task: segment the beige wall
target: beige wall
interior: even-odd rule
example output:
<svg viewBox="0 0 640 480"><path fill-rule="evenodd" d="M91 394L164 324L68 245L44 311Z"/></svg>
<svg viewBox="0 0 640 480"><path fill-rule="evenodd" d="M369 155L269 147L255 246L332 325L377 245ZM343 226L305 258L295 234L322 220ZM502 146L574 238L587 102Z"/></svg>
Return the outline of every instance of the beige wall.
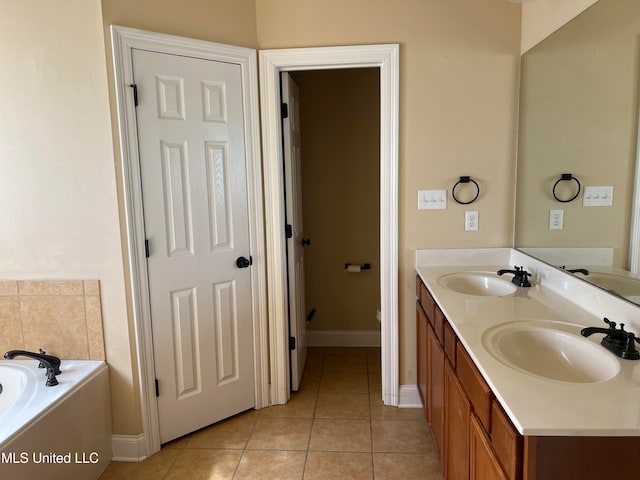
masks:
<svg viewBox="0 0 640 480"><path fill-rule="evenodd" d="M513 223L515 134L520 48L520 5L502 0L475 1L469 0L353 0L349 2L330 0L320 2L307 0L256 0L259 48L275 48L372 43L399 43L401 62L400 79L399 264L400 326L400 384L415 384L415 250L421 248L452 248L512 246ZM479 211L480 231L464 232L464 207L450 202L446 211L417 211L417 189L450 189L460 175L471 175L481 184L482 194L472 208Z"/></svg>
<svg viewBox="0 0 640 480"><path fill-rule="evenodd" d="M136 374L134 334L125 294L128 289L123 268L122 206L118 207L121 165L112 143L116 135L113 94L107 88L111 65L108 29L110 23L256 48L396 42L401 44L400 167L400 216L401 384L415 384L414 275L415 248L511 245L515 121L520 29L520 6L501 0L396 0L354 0L350 2L297 0L256 0L246 0L186 1L72 0L54 2L2 0L0 27L2 70L0 77L4 114L0 120L0 160L4 169L0 181L0 209L4 223L0 244L3 278L96 278L101 283L106 355L111 368L114 434L138 434L141 430ZM480 210L480 232L464 233L464 208L453 204L445 212L416 211L416 191L420 188L450 188L459 175L470 174L479 180L484 191L474 209Z"/></svg>
<svg viewBox="0 0 640 480"><path fill-rule="evenodd" d="M638 120L638 78L640 51L637 40L640 29L640 4L635 0L600 0L597 4L529 51L523 58L518 167L518 201L516 231L516 245L526 247L614 247L614 265L627 269L629 229L635 167ZM582 207L582 196L570 203L557 203L551 195L552 184L564 172L571 172L585 185L610 185L614 187L613 207ZM564 209L564 230L548 230L549 209Z"/></svg>
<svg viewBox="0 0 640 480"><path fill-rule="evenodd" d="M67 0L56 2L1 0L0 31L0 90L2 97L2 114L0 118L0 217L3 223L0 239L0 279L96 279L100 281L106 352L109 361L114 410L130 420L138 409L132 377L131 339L126 306L112 142L107 84L106 62L99 0ZM119 423L116 415L116 433L138 433L136 421Z"/></svg>
<svg viewBox="0 0 640 480"><path fill-rule="evenodd" d="M305 248L305 279L307 311L315 307L316 313L309 330L376 330L380 328L375 312L380 308L380 236L379 141L380 137L379 72L378 68L294 72L293 77L300 90L302 141L302 182L305 237L312 239L311 247ZM372 268L358 273L345 273L344 264L349 263L370 263Z"/></svg>
<svg viewBox="0 0 640 480"><path fill-rule="evenodd" d="M521 53L524 53L593 4L599 0L536 0L536 1L524 3L522 9Z"/></svg>

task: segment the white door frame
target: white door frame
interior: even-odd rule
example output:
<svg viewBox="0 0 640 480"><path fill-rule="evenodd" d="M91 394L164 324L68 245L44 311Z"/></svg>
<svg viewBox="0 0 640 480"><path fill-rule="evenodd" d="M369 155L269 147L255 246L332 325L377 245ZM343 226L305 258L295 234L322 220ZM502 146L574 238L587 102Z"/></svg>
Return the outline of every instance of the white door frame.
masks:
<svg viewBox="0 0 640 480"><path fill-rule="evenodd" d="M382 342L382 396L385 404L395 406L399 403L398 346L398 146L399 92L399 44L263 50L259 52L260 68L263 162L266 224L267 228L268 283L270 356L271 364L271 403L286 403L289 396L289 359L285 239L284 188L282 166L282 150L280 112L280 72L286 71L378 67L380 72L380 247Z"/></svg>
<svg viewBox="0 0 640 480"><path fill-rule="evenodd" d="M136 344L138 384L140 398L145 456L149 456L160 450L160 439L157 403L155 393L155 378L144 229L143 211L136 118L133 95L132 49L139 49L237 64L241 67L243 94L250 242L253 265L251 270L255 383L255 397L256 409L269 405L269 389L266 295L266 267L264 245L264 229L258 112L257 63L255 50L111 25L111 31L123 180L134 330Z"/></svg>

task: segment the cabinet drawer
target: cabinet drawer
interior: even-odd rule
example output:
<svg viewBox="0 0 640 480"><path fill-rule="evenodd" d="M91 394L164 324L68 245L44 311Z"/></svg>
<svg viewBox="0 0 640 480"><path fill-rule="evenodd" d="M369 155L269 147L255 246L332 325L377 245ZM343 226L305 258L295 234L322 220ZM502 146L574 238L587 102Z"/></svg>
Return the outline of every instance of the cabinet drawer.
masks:
<svg viewBox="0 0 640 480"><path fill-rule="evenodd" d="M497 401L492 401L491 431L491 442L495 453L502 466L510 480L516 480L521 478L521 472L522 448L523 438L517 431Z"/></svg>
<svg viewBox="0 0 640 480"><path fill-rule="evenodd" d="M490 389L463 346L459 341L456 346L456 372L461 383L470 401L477 416L482 423L487 433L491 433L491 412L492 394Z"/></svg>
<svg viewBox="0 0 640 480"><path fill-rule="evenodd" d="M456 365L456 346L457 338L455 333L450 325L448 321L445 320L444 325L444 348L446 356L454 369L455 369Z"/></svg>
<svg viewBox="0 0 640 480"><path fill-rule="evenodd" d="M435 302L426 288L424 284L420 283L420 302L425 312L430 323L434 326L434 318Z"/></svg>
<svg viewBox="0 0 640 480"><path fill-rule="evenodd" d="M444 341L444 325L447 321L444 315L438 306L436 304L435 308L434 323L434 331L441 345L443 345Z"/></svg>

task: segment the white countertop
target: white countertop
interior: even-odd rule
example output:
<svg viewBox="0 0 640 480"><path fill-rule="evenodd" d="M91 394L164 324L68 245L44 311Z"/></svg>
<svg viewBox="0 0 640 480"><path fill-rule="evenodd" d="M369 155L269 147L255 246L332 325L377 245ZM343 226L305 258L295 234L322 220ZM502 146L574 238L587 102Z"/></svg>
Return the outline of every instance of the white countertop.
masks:
<svg viewBox="0 0 640 480"><path fill-rule="evenodd" d="M527 320L545 320L565 322L574 325L576 335L583 326L604 326L603 315L619 323L626 323L626 329L640 335L637 328L640 316L632 323L629 318L640 311L637 307L630 307L596 288L571 277L568 273L556 272L549 266L509 249L494 249L505 255L483 255L475 266L473 253L463 258L454 255L447 261L462 263L448 265L441 252L434 256L418 254L416 270L501 404L520 433L534 436L640 436L640 361L623 360L601 347L604 353L620 364L620 372L609 380L595 383L575 383L552 380L518 370L498 360L483 345L483 337L488 329L507 322ZM440 277L451 273L467 271L482 271L494 274L498 270L522 264L524 258L526 270L533 273L531 288L519 288L515 294L503 297L477 296L462 294L449 289L437 282ZM599 346L602 335L595 334L587 339ZM563 292L552 287L569 283Z"/></svg>

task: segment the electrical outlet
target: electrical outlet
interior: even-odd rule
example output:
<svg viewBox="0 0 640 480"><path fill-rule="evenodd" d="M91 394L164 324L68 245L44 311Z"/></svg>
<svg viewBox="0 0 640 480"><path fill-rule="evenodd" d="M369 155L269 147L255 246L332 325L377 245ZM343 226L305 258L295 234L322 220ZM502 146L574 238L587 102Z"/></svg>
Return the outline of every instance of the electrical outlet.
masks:
<svg viewBox="0 0 640 480"><path fill-rule="evenodd" d="M550 210L549 223L549 230L559 230L563 229L563 210Z"/></svg>
<svg viewBox="0 0 640 480"><path fill-rule="evenodd" d="M418 190L418 210L431 209L447 209L446 190Z"/></svg>
<svg viewBox="0 0 640 480"><path fill-rule="evenodd" d="M478 211L465 211L465 231L477 231L479 227L478 216Z"/></svg>

